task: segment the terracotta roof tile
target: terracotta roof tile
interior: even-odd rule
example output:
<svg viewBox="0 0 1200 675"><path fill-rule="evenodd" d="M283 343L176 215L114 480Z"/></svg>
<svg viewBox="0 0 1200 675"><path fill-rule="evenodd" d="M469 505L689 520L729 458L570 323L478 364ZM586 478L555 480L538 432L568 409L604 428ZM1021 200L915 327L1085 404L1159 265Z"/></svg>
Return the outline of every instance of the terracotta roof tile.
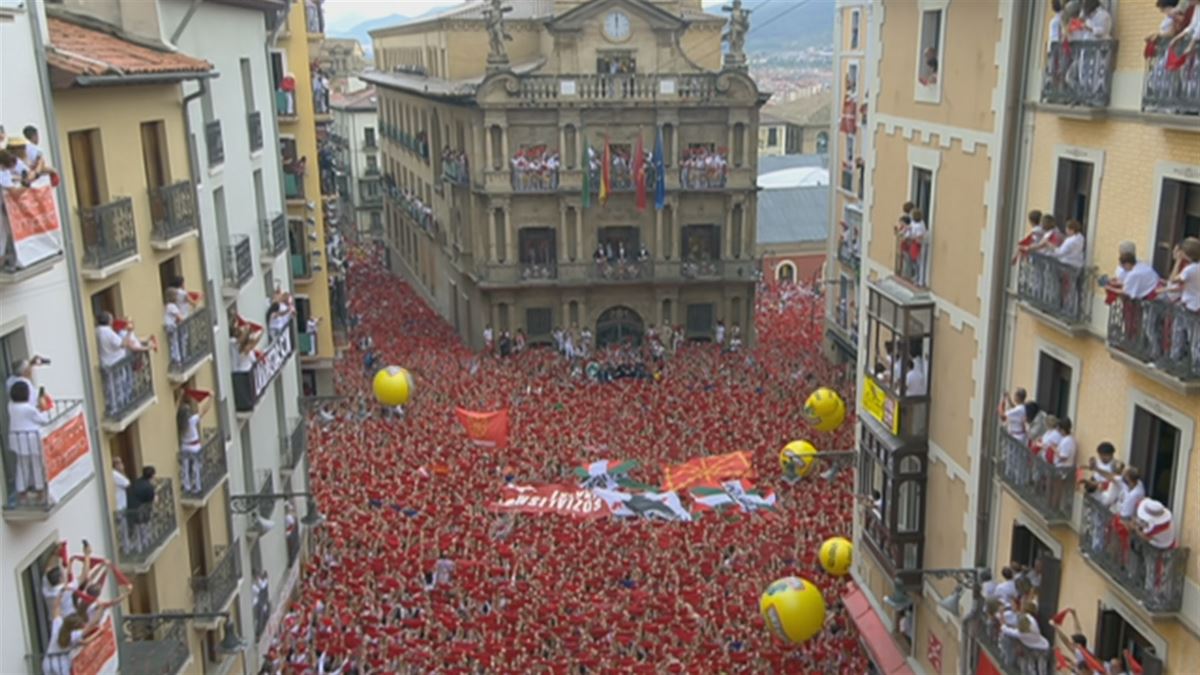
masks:
<svg viewBox="0 0 1200 675"><path fill-rule="evenodd" d="M169 73L197 73L210 71L214 67L209 62L180 53L156 49L135 43L104 31L80 25L58 17L48 17L49 46L47 50L47 60L50 66L76 76Z"/></svg>

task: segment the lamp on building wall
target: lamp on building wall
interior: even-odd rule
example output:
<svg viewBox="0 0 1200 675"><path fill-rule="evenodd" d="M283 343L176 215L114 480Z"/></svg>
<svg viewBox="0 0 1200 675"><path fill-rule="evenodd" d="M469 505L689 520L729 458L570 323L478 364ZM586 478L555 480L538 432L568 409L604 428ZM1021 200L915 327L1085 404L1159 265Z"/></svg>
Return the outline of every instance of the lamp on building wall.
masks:
<svg viewBox="0 0 1200 675"><path fill-rule="evenodd" d="M982 607L982 585L993 578L991 572L988 568L934 568L928 569L905 570L906 574L937 579L952 578L957 582L954 590L939 601L938 606L958 618L968 618ZM893 592L882 600L896 611L902 611L913 605L913 599L906 591L903 582L898 578L893 580ZM968 617L962 617L960 613L961 600L965 590L970 590L975 602Z"/></svg>
<svg viewBox="0 0 1200 675"><path fill-rule="evenodd" d="M272 505L277 501L289 500L301 497L305 498L306 515L299 521L306 526L313 526L322 523L324 518L319 512L314 498L310 492L287 492L285 493L261 493L241 495L231 495L229 503L233 513L240 514L261 513L266 506Z"/></svg>

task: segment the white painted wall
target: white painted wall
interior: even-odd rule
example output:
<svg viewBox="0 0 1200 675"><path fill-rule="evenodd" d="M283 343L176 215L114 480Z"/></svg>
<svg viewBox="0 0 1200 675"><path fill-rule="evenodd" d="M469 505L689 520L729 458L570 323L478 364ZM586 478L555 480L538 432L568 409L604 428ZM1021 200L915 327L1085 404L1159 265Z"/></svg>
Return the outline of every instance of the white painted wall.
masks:
<svg viewBox="0 0 1200 675"><path fill-rule="evenodd" d="M383 209L381 201L378 207L364 208L365 199L360 188L360 180L367 168L367 157L369 153L364 150L365 129L372 128L375 132L377 150L373 153L376 157L381 176L383 169L382 139L378 125L378 114L376 110L364 111L334 107L334 126L337 134L349 142L346 165L350 172L349 183L352 191L356 225L359 232L369 231L371 224L370 211L376 211L382 215ZM379 187L382 191L382 177Z"/></svg>

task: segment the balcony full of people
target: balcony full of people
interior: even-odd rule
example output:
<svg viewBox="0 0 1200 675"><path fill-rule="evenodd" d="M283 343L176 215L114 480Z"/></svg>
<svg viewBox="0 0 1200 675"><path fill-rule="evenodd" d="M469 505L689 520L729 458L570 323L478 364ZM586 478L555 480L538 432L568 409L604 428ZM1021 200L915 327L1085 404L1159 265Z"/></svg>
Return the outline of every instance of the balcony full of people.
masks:
<svg viewBox="0 0 1200 675"><path fill-rule="evenodd" d="M470 179L467 153L463 150L454 150L448 145L443 148L441 157L442 161L442 179L455 185L470 186Z"/></svg>
<svg viewBox="0 0 1200 675"><path fill-rule="evenodd" d="M720 189L726 187L728 167L727 148L721 148L713 149L706 145L698 145L682 155L680 162L680 186L686 190L697 190Z"/></svg>
<svg viewBox="0 0 1200 675"><path fill-rule="evenodd" d="M560 157L558 151L543 145L523 147L516 151L510 161L512 174L512 189L518 192L537 192L554 191L558 189L559 181Z"/></svg>

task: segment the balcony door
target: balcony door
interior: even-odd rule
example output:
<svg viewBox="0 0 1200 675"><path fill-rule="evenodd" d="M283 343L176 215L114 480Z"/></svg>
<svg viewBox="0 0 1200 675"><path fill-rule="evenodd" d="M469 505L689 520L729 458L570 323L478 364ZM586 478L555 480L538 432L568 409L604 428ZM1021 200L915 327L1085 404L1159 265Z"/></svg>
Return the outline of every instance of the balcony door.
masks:
<svg viewBox="0 0 1200 675"><path fill-rule="evenodd" d="M1085 231L1089 219L1093 171L1094 167L1092 163L1065 159L1059 159L1054 206L1054 214L1060 229L1064 228L1067 220L1073 219L1083 224Z"/></svg>
<svg viewBox="0 0 1200 675"><path fill-rule="evenodd" d="M152 190L168 185L170 181L170 175L166 152L167 146L165 138L165 130L163 121L157 121L145 122L140 125L140 130L143 159L147 187Z"/></svg>
<svg viewBox="0 0 1200 675"><path fill-rule="evenodd" d="M1177 509L1174 500L1174 490L1175 476L1180 460L1181 430L1143 407L1135 407L1129 465L1138 468L1144 483L1146 497L1158 500L1169 509Z"/></svg>
<svg viewBox="0 0 1200 675"><path fill-rule="evenodd" d="M522 265L548 265L556 262L556 233L553 228L543 227L520 228L518 233L519 245L519 260Z"/></svg>
<svg viewBox="0 0 1200 675"><path fill-rule="evenodd" d="M681 258L686 261L708 261L720 259L720 228L716 225L689 225L682 228L682 235L681 239L682 247Z"/></svg>
<svg viewBox="0 0 1200 675"><path fill-rule="evenodd" d="M193 512L186 525L187 533L190 574L193 579L208 576L209 568L207 557L208 546L205 528L206 508L202 507Z"/></svg>
<svg viewBox="0 0 1200 675"><path fill-rule="evenodd" d="M1155 247L1152 253L1154 266L1161 278L1168 278L1174 264L1173 254L1174 247L1187 237L1200 237L1200 183L1164 179L1162 185L1156 234Z"/></svg>
<svg viewBox="0 0 1200 675"><path fill-rule="evenodd" d="M634 226L614 226L599 228L597 235L598 244L604 248L606 257L611 260L619 258L619 253L623 246L626 260L635 259L640 245L639 229Z"/></svg>
<svg viewBox="0 0 1200 675"><path fill-rule="evenodd" d="M644 332L644 326L642 318L636 311L624 306L615 306L604 311L597 320L595 335L597 346L602 348L609 345L620 345L631 344L636 346L641 344Z"/></svg>
<svg viewBox="0 0 1200 675"><path fill-rule="evenodd" d="M1037 589L1038 624L1046 638L1053 644L1055 640L1052 618L1059 612L1059 595L1062 573L1062 561L1056 557L1050 547L1033 531L1022 525L1015 523L1012 528L1011 547L1009 560L1035 570L1042 576Z"/></svg>

